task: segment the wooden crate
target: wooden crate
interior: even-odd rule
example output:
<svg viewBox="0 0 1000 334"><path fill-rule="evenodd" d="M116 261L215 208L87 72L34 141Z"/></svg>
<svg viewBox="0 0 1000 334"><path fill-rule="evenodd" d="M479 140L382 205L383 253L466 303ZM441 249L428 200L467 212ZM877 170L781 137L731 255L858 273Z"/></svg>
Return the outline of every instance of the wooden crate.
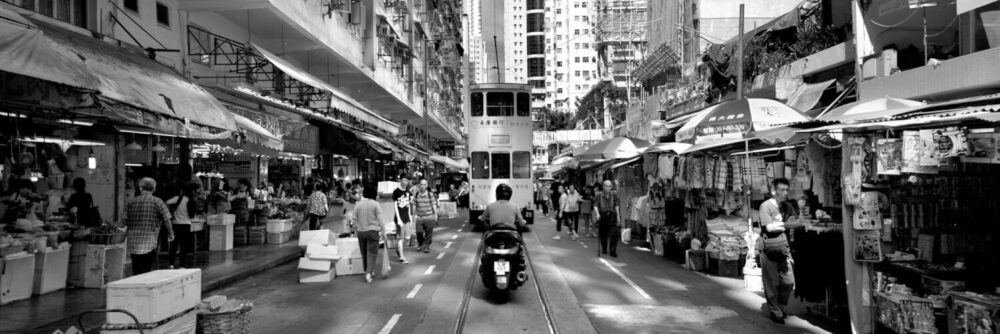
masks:
<svg viewBox="0 0 1000 334"><path fill-rule="evenodd" d="M248 230L246 226L233 226L233 244L238 245L244 245L248 244Z"/></svg>
<svg viewBox="0 0 1000 334"><path fill-rule="evenodd" d="M267 235L265 226L251 226L248 230L248 243L252 245L258 245L267 243Z"/></svg>
<svg viewBox="0 0 1000 334"><path fill-rule="evenodd" d="M88 245L85 263L85 273L83 286L86 288L101 288L105 287L107 283L122 279L124 275L124 266L126 258L126 249L124 244L116 245Z"/></svg>

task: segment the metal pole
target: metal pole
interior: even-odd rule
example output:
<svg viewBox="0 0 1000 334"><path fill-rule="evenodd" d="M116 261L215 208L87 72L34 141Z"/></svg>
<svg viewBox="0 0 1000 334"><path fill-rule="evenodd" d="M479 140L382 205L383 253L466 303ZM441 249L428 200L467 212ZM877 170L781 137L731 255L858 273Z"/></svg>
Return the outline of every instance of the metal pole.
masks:
<svg viewBox="0 0 1000 334"><path fill-rule="evenodd" d="M502 83L503 82L500 65L498 51L497 36L495 35L493 36L494 42L495 57L497 72L498 72L497 77L498 83Z"/></svg>
<svg viewBox="0 0 1000 334"><path fill-rule="evenodd" d="M744 41L743 37L744 33L744 4L739 4L739 25L737 53L737 92L737 99L743 99L744 89L743 90L744 81L743 77L744 57Z"/></svg>

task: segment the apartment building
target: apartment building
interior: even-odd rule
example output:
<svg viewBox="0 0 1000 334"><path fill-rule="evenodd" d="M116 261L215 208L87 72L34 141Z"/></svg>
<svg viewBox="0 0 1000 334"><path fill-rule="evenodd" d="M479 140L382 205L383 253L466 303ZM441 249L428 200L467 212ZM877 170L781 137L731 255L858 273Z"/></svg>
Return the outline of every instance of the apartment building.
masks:
<svg viewBox="0 0 1000 334"><path fill-rule="evenodd" d="M545 106L554 110L572 113L576 112L576 101L588 93L593 86L599 82L598 61L594 37L597 12L594 0L555 0L546 3L546 70L546 93Z"/></svg>
<svg viewBox="0 0 1000 334"><path fill-rule="evenodd" d="M599 70L601 79L612 83L617 87L628 88L638 94L640 86L630 78L631 72L642 61L647 48L646 20L647 14L647 0L597 0L597 21L595 25L595 48L598 52Z"/></svg>

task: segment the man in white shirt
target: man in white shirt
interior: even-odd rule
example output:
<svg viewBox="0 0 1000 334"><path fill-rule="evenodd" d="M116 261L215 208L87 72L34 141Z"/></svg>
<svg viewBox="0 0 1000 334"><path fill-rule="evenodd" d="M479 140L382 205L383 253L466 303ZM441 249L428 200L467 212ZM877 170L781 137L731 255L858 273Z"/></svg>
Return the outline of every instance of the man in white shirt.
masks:
<svg viewBox="0 0 1000 334"><path fill-rule="evenodd" d="M792 218L790 213L783 215L781 211L782 206L787 197L790 188L789 181L783 178L777 178L771 181L772 198L763 202L759 208L760 222L763 232L761 237L758 241L756 249L759 253L759 258L766 301L771 320L780 324L784 324L786 315L783 308L788 302L794 287L794 275L792 271L792 259L787 238L784 233L785 229L784 222Z"/></svg>

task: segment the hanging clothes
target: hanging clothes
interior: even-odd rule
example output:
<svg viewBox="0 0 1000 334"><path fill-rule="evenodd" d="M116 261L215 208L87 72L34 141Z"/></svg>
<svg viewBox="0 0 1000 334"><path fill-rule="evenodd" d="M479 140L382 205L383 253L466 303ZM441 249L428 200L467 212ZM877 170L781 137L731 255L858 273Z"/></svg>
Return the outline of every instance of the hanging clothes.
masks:
<svg viewBox="0 0 1000 334"><path fill-rule="evenodd" d="M846 278L843 264L844 248L843 235L839 228L816 228L811 227L796 229L791 245L792 254L796 265L793 269L796 279L795 295L801 299L810 302L823 302L826 298L827 289L831 291L832 300L830 302L836 304L846 304L847 293L846 287L843 283Z"/></svg>
<svg viewBox="0 0 1000 334"><path fill-rule="evenodd" d="M655 177L659 177L659 159L656 154L650 153L652 154L644 154L643 159L642 170L644 175L651 175Z"/></svg>
<svg viewBox="0 0 1000 334"><path fill-rule="evenodd" d="M669 156L664 154L659 157L658 162L658 174L659 178L664 179L672 179L674 176L674 163L676 159L676 156Z"/></svg>

